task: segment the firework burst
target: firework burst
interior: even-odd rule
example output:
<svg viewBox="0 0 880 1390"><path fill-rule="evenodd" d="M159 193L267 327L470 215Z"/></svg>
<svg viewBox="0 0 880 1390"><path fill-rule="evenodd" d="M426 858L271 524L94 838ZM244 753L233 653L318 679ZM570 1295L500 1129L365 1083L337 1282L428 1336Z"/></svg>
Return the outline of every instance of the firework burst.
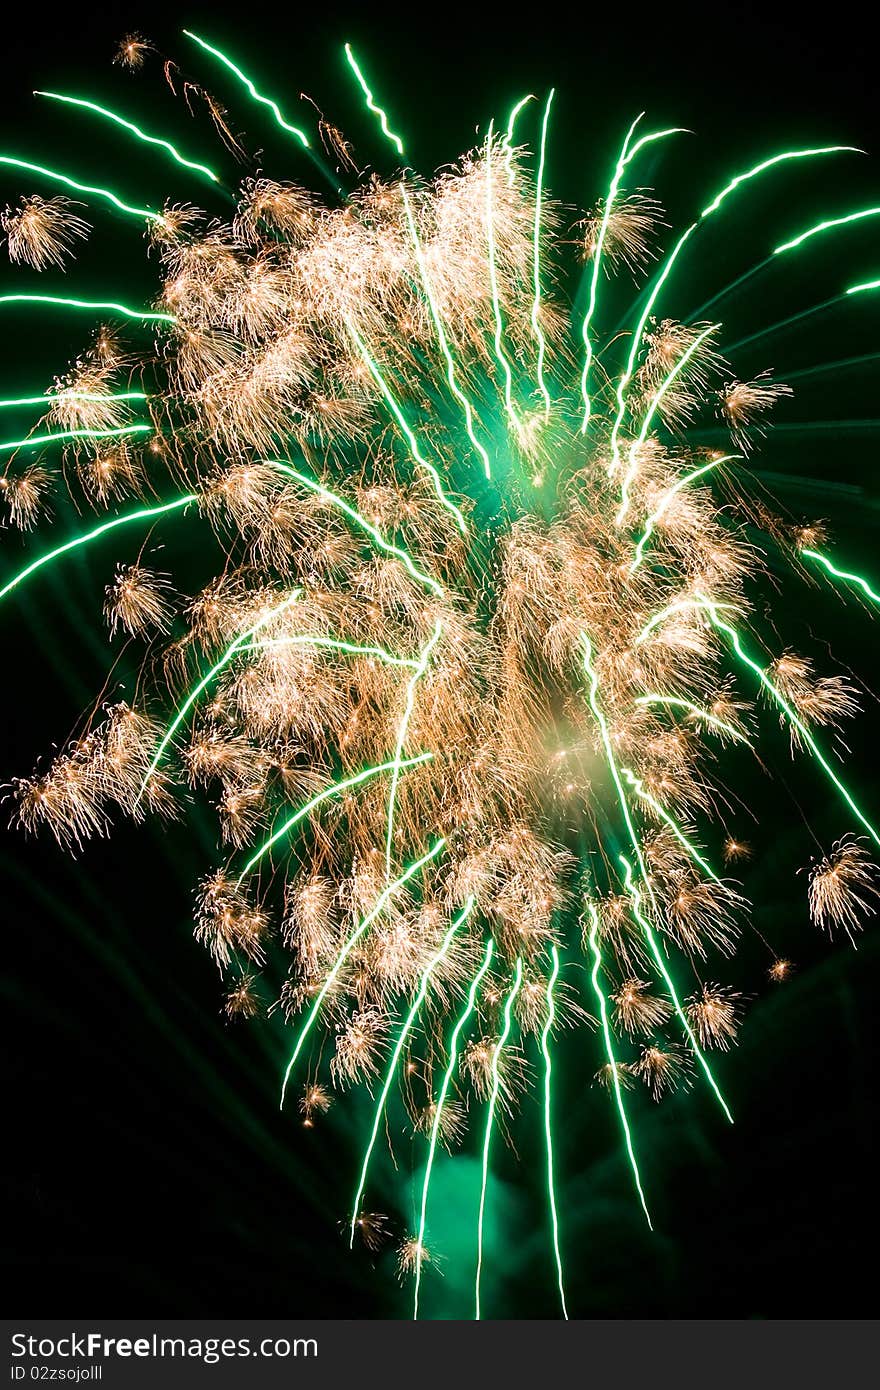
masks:
<svg viewBox="0 0 880 1390"><path fill-rule="evenodd" d="M163 275L154 310L113 306L122 315L159 325L157 350L127 349L105 328L42 402L72 490L100 511L130 495L138 504L36 557L0 591L2 597L74 548L118 526L121 558L104 603L109 630L146 643L137 707L96 708L79 740L14 788L17 822L74 850L107 828L114 807L135 817L184 815L190 797L204 795L218 812L218 855L196 891L195 932L221 971L228 1018L274 1013L291 1031L285 1081L308 1128L328 1112L335 1092L366 1083L374 1096L374 1122L345 1229L375 1251L390 1237L390 1218L371 1211L371 1155L398 1098L426 1162L418 1231L398 1231L398 1273L416 1285L442 1260L443 1229L428 1189L438 1144L453 1151L475 1130L482 1161L475 1292L478 1317L491 1151L530 1087L543 1094L549 1203L562 1311L567 1317L552 1140L552 1046L560 1026L597 1026L599 1079L616 1108L640 1203L649 1216L624 1095L640 1084L655 1100L702 1081L729 1117L706 1051L731 1046L742 1014L740 996L701 977L734 951L748 907L700 841L715 830L718 749L750 748L758 736L761 695L839 798L846 824L879 838L818 739L858 708L853 687L792 652L760 656L751 618L763 557L744 535L749 504L720 506L712 489L723 470L729 494L740 454L756 446L786 385L763 376L738 383L721 353L719 324L660 318L660 295L689 237L740 188L785 162L837 155L837 148L786 151L730 181L667 253L660 203L632 182L642 147L677 133L632 125L604 197L574 228L544 186L552 92L538 116L534 158L514 138L526 103L441 176L375 175L327 203L292 179L248 175L225 224L187 204L133 209L111 192L6 156L3 162L61 182L144 223ZM818 926L855 928L877 894L865 842L847 835L809 875L809 905ZM32 196L3 218L12 259L59 268L88 228L67 198ZM144 530L187 524L195 548L219 540L224 559L200 592L186 594L135 551ZM16 462L32 438L14 445L1 488L11 526L35 528L56 482L46 465ZM600 355L595 339L604 278L617 271L648 281L641 320ZM292 155L328 171L306 134L220 51L192 35L290 135ZM589 295L577 323L558 288L571 242L580 245ZM721 417L733 451L707 451L688 441L688 424ZM348 48L348 62L396 156L404 145ZM355 167L349 143L321 116L319 140L347 178ZM147 39L124 39L115 61L134 72L157 56ZM217 176L109 111L90 106L201 176ZM727 865L748 857L750 847L725 832L717 851ZM821 534L811 527L783 546L792 561ZM773 956L770 979L785 980L792 963ZM676 982L694 970L702 983L687 997Z"/></svg>

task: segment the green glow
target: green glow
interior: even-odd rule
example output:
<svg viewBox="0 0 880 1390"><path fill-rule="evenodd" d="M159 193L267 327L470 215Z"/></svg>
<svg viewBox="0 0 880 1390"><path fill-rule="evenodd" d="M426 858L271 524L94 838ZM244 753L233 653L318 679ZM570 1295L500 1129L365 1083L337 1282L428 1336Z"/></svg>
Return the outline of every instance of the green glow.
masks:
<svg viewBox="0 0 880 1390"><path fill-rule="evenodd" d="M0 443L0 452L12 452L19 449L37 447L47 444L77 439L97 439L126 436L138 433L154 433L153 426L145 424L135 424L122 427L100 430L79 429L54 432L42 435L34 435L26 439Z"/></svg>
<svg viewBox="0 0 880 1390"><path fill-rule="evenodd" d="M744 649L737 632L716 615L720 606L705 598L705 604L715 627L727 635L736 654L758 677L761 683L798 731L829 778L850 808L869 833L876 844L880 845L880 836L871 823L862 812L846 787L838 777L824 756L812 735L789 703L757 662L752 659Z"/></svg>
<svg viewBox="0 0 880 1390"><path fill-rule="evenodd" d="M442 586L435 580L417 568L408 553L386 541L374 526L339 496L291 466L276 460L269 460L270 465L292 477L314 493L338 508L368 534L379 549L399 560L405 567L412 577L430 589L439 597L443 595Z"/></svg>
<svg viewBox="0 0 880 1390"><path fill-rule="evenodd" d="M632 378L646 325L662 289L687 241L704 220L720 208L725 199L742 184L781 162L840 152L858 152L855 147L833 146L784 152L765 160L730 181L680 237L655 280L634 334L625 370L618 383L616 395L618 410L612 431L611 442L615 468L619 462L618 440L626 409L626 390Z"/></svg>
<svg viewBox="0 0 880 1390"><path fill-rule="evenodd" d="M404 667L414 670L418 669L418 662L411 659L396 656L381 647L355 644L338 639L333 639L320 636L300 634L287 637L265 639L242 647L241 651L262 650L270 650L276 647L295 645L313 646L378 659L389 665Z"/></svg>
<svg viewBox="0 0 880 1390"><path fill-rule="evenodd" d="M822 221L793 239L775 248L773 255L779 255L800 245L808 239L827 230L873 216L880 215L880 207L873 207L838 218Z"/></svg>
<svg viewBox="0 0 880 1390"><path fill-rule="evenodd" d="M134 309L112 301L87 301L78 299L45 295L23 294L0 295L0 304L20 302L55 305L73 308L114 312L129 318L147 321L160 321L172 323L176 321L174 316L166 313Z"/></svg>
<svg viewBox="0 0 880 1390"><path fill-rule="evenodd" d="M184 34L217 59L241 81L255 101L269 107L280 127L297 138L305 148L309 148L309 141L302 130L287 123L283 117L279 108L274 101L260 94L250 79L224 54L191 31L183 29Z"/></svg>
<svg viewBox="0 0 880 1390"><path fill-rule="evenodd" d="M827 557L812 549L802 549L801 554L818 562L833 576L859 585L867 597L876 604L880 604L880 596L862 576L837 569Z"/></svg>
<svg viewBox="0 0 880 1390"><path fill-rule="evenodd" d="M301 807L268 837L247 863L236 881L237 888L276 843L287 835L289 831L308 817L312 810L325 801L386 771L401 770L421 764L432 759L434 753L426 752L408 759L397 759L369 767L358 773L330 784Z"/></svg>
<svg viewBox="0 0 880 1390"><path fill-rule="evenodd" d="M516 124L520 113L528 102L536 99L533 94L528 94L520 99L513 108L509 117L506 133L503 139L503 143L507 152L505 156L505 165L508 177L508 187L512 187L514 182L514 172L512 166L512 159L514 148L512 143Z"/></svg>
<svg viewBox="0 0 880 1390"><path fill-rule="evenodd" d="M652 705L657 704L673 706L686 709L701 720L725 732L735 740L748 742L744 734L732 725L716 717L704 709L681 697L656 694L652 694L636 697L635 703L639 705Z"/></svg>
<svg viewBox="0 0 880 1390"><path fill-rule="evenodd" d="M386 113L375 102L373 96L362 72L353 54L350 44L346 43L344 51L348 62L364 94L368 109L379 118L382 131L384 135L395 147L399 155L403 158L404 150L402 140L390 129Z"/></svg>
<svg viewBox="0 0 880 1390"><path fill-rule="evenodd" d="M639 434L630 446L628 468L622 483L620 507L616 517L616 525L621 526L629 508L629 489L638 468L638 450L644 445L654 417L667 392L688 363L708 336L721 325L710 325L697 336L670 370L656 392L645 415Z"/></svg>
<svg viewBox="0 0 880 1390"><path fill-rule="evenodd" d="M734 454L713 459L680 478L664 495L656 510L647 519L644 531L637 545L634 559L630 567L630 575L636 570L644 557L644 551L657 523L661 519L673 498L677 493L700 477L724 463L740 458L742 456Z"/></svg>
<svg viewBox="0 0 880 1390"><path fill-rule="evenodd" d="M405 184L401 179L400 187L407 223L431 316L446 365L446 375L450 390L464 411L467 432L473 447L481 459L487 480L491 478L490 462L487 452L475 435L473 423L473 409L469 400L459 386L456 377L454 361L423 253Z"/></svg>
<svg viewBox="0 0 880 1390"><path fill-rule="evenodd" d="M635 777L630 769L621 768L621 772L638 797L652 807L655 812L669 829L691 857L711 879L718 883L722 882L711 866L702 856L674 819L654 796L646 790L641 780Z"/></svg>
<svg viewBox="0 0 880 1390"><path fill-rule="evenodd" d="M495 942L490 938L487 943L483 962L471 983L465 1007L455 1025L450 1040L448 1061L437 1099L431 1131L428 1156L422 1191L420 1220L418 1236L413 1319L418 1319L419 1298L428 1194L443 1109L458 1059L457 1047L459 1037L474 1010L476 997L481 982L490 967Z"/></svg>
<svg viewBox="0 0 880 1390"><path fill-rule="evenodd" d="M236 638L193 688L177 711L160 742L143 779L134 804L136 808L149 781L156 769L173 737L200 695L219 673L240 650L243 644L270 621L288 608L301 595L301 589L295 589L282 603L262 615L260 619Z"/></svg>
<svg viewBox="0 0 880 1390"><path fill-rule="evenodd" d="M103 198L111 203L121 211L133 216L157 222L163 222L163 216L150 210L130 206L121 201L116 195L107 189L83 184L60 172L10 156L0 155L0 164L22 169L41 175L82 193L92 194Z"/></svg>
<svg viewBox="0 0 880 1390"><path fill-rule="evenodd" d="M397 880L383 890L371 910L348 939L336 959L313 1003L298 1037L283 1079L279 1108L283 1109L288 1082L292 1071L325 997L332 988L341 969L357 942L383 909L395 892L413 878L426 864L440 853L446 844L446 840L443 836L425 854L408 866Z"/></svg>
<svg viewBox="0 0 880 1390"><path fill-rule="evenodd" d="M554 1250L560 1299L564 1319L568 1320L564 1288L554 1177L551 1111L551 1082L552 1066L549 1045L549 1039L555 1017L555 1006L553 996L553 988L558 977L560 965L557 947L551 944L552 969L547 984L547 1016L541 1039L541 1047L545 1062L544 1114L547 1161L548 1198L551 1216Z"/></svg>
<svg viewBox="0 0 880 1390"><path fill-rule="evenodd" d="M431 975L438 964L447 956L457 931L470 915L477 899L471 894L462 910L449 927L441 946L424 970L416 996L402 1026L390 1058L385 1080L377 1103L373 1126L364 1159L353 1206L350 1227L350 1248L353 1248L356 1225L366 1184L369 1164L399 1060L418 1012L427 995Z"/></svg>
<svg viewBox="0 0 880 1390"><path fill-rule="evenodd" d="M588 636L584 633L582 637L584 649L584 669L590 681L589 703L599 728L607 763L612 776L629 838L634 850L646 889L653 905L654 899L640 843L632 818L628 801L615 760L610 735L605 717L598 703L598 680L592 665L592 647ZM701 1050L682 1006L650 923L641 915L637 891L631 885L631 873L623 856L618 856L628 869L627 889L633 898L637 920L642 928L655 961L665 981L680 1021L711 1087L731 1124L732 1116Z"/></svg>
<svg viewBox="0 0 880 1390"><path fill-rule="evenodd" d="M442 624L437 620L432 635L422 651L414 672L408 684L404 711L398 730L388 802L385 861L386 862L386 882L390 880L395 804L398 781L409 723L413 712L418 683L426 671L434 648L442 633Z"/></svg>
<svg viewBox="0 0 880 1390"><path fill-rule="evenodd" d="M0 408L13 408L34 405L53 405L70 400L80 400L99 403L149 399L145 393L132 391L112 394L105 394L71 391L62 391L55 394L0 400Z"/></svg>
<svg viewBox="0 0 880 1390"><path fill-rule="evenodd" d="M188 494L171 502L153 507L140 509L101 524L88 533L70 540L30 563L0 589L0 601L31 574L61 555L84 544L115 528L138 520L151 518L185 506L198 500L197 494Z"/></svg>
<svg viewBox="0 0 880 1390"><path fill-rule="evenodd" d="M505 404L509 420L514 429L518 429L518 422L512 399L512 377L511 366L503 347L503 334L504 330L496 267L496 254L492 178L492 141L494 122L490 121L487 139L486 188L486 212L490 284L495 322L494 345L496 358L504 374L504 392Z"/></svg>
<svg viewBox="0 0 880 1390"><path fill-rule="evenodd" d="M546 159L546 145L549 116L555 89L551 89L546 104L542 121L537 179L533 242L533 282L534 290L531 317L532 329L538 345L537 366L538 385L545 402L545 420L550 418L551 401L544 377L544 361L546 350L546 342L540 323L541 284L540 269L540 244L541 218L543 198L543 182Z"/></svg>
<svg viewBox="0 0 880 1390"><path fill-rule="evenodd" d="M711 606L711 601L699 595L694 597L677 601L670 604L651 618L636 639L636 646L645 641L650 634L671 615L680 611L707 609ZM735 605L727 603L716 603L715 607L735 610Z"/></svg>
<svg viewBox="0 0 880 1390"><path fill-rule="evenodd" d="M591 980L598 1004L605 1043L606 1054L611 1070L613 1088L627 1152L641 1206L646 1218L649 1229L653 1227L641 1180L632 1137L626 1114L613 1047L605 995L599 983L599 976L602 960L598 937L600 921L598 911L589 896L586 902L591 921L589 943L594 959Z"/></svg>
<svg viewBox="0 0 880 1390"><path fill-rule="evenodd" d="M849 295L872 290L880 289L880 279L855 285L846 290L846 294Z"/></svg>
<svg viewBox="0 0 880 1390"><path fill-rule="evenodd" d="M617 856L625 871L625 888L631 897L633 908L633 915L648 939L654 959L662 973L679 1018L687 1035L692 1048L729 1122L733 1124L733 1117L718 1087L681 1004L673 982L664 961L650 924L642 911L640 893L633 880L632 867L622 854ZM646 887L650 896L650 887L646 879Z"/></svg>
<svg viewBox="0 0 880 1390"><path fill-rule="evenodd" d="M373 378L380 390L393 417L397 423L406 440L415 463L427 472L431 478L436 496L441 504L454 518L462 534L467 534L467 527L462 513L445 492L438 470L422 455L417 438L379 368L350 318L345 315L345 323Z"/></svg>
<svg viewBox="0 0 880 1390"><path fill-rule="evenodd" d="M215 183L220 183L218 176L205 166L187 159L179 153L171 143L163 139L149 135L132 122L109 110L91 101L53 92L36 90L33 95L40 95L57 101L87 109L126 129L144 143L155 145L165 149L177 163L191 170L203 174Z"/></svg>
<svg viewBox="0 0 880 1390"><path fill-rule="evenodd" d="M487 1113L482 1163L482 1179L478 1226L478 1254L475 1287L475 1319L480 1321L481 1311L480 1300L481 1284L484 1216L487 1188L490 1147L494 1117L500 1090L500 1056L511 1030L513 1005L521 984L522 976L522 959L517 957L514 981L504 1007L502 1032L493 1051L491 1067L492 1083Z"/></svg>

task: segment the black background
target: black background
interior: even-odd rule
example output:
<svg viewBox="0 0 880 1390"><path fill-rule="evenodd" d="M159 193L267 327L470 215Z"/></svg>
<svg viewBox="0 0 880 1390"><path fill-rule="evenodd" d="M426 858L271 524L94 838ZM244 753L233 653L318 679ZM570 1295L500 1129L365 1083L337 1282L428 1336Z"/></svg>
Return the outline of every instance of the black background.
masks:
<svg viewBox="0 0 880 1390"><path fill-rule="evenodd" d="M72 862L51 843L3 832L7 1159L11 1209L5 1225L16 1310L47 1316L407 1316L387 1261L350 1255L335 1226L346 1215L359 1149L343 1115L310 1132L276 1108L286 1044L280 1027L225 1023L214 968L190 935L190 889L213 853L199 824L159 832L123 824ZM695 131L644 165L678 225L734 172L790 144L854 143L874 157L842 156L764 185L706 235L669 311L687 314L783 239L825 216L877 201L879 142L867 10L813 15L812 7L531 7L306 9L188 6L173 10L133 5L89 13L19 14L20 33L9 35L0 103L1 148L109 184L134 202L198 196L181 172L94 123L30 98L34 86L88 95L142 118L234 177L204 118L192 120L164 86L158 64L134 78L109 65L117 38L138 28L219 93L270 173L308 178L291 147L237 88L176 35L185 24L229 51L287 111L303 88L381 169L386 158L340 56L349 38L403 130L413 165L426 171L456 156L525 90L558 89L547 178L558 197L574 205L596 199L634 113ZM785 786L730 763L729 782L760 820L760 829L742 811L731 823L760 849L745 878L760 929L799 969L781 989L766 985L767 953L752 936L723 975L754 996L740 1047L718 1065L738 1123L725 1129L700 1088L655 1112L641 1106L637 1128L659 1231L652 1239L640 1228L606 1099L587 1083L599 1060L594 1043L568 1043L559 1099L567 1108L560 1149L570 1307L577 1317L849 1317L873 1310L863 1266L876 1244L877 932L829 945L807 922L799 868L814 850L799 805L824 846L849 827L809 767L793 767L768 715L766 756ZM70 560L3 609L4 700L2 776L26 774L53 742L62 743L110 668L98 609L117 554L112 543ZM793 515L829 517L839 554L876 575L877 423L877 365L806 378L778 416L782 424L846 422L845 427L780 430L752 464ZM875 223L759 277L723 304L731 341L880 273ZM777 633L835 671L835 658L877 683L876 630L860 607L788 582L772 603ZM510 1187L516 1248L495 1313L554 1316L537 1141L524 1134L520 1167L498 1156ZM741 375L772 365L780 374L876 349L877 299L839 306L735 359ZM86 322L15 314L4 318L2 396L39 391L87 341ZM133 223L95 212L96 232L67 283L135 302L154 293L156 274ZM853 780L877 815L874 768L880 712L868 693L865 714L846 734ZM168 568L190 562L187 536L167 526ZM2 200L33 191L26 177L2 171ZM3 574L18 566L20 542L13 532L3 538ZM5 268L3 285L36 280Z"/></svg>

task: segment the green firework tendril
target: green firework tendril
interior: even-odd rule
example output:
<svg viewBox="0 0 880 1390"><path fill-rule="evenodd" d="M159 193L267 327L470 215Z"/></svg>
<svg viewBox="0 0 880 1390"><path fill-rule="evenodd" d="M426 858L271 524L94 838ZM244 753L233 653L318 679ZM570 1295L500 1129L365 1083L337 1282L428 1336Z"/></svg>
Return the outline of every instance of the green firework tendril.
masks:
<svg viewBox="0 0 880 1390"><path fill-rule="evenodd" d="M89 301L72 298L45 295L23 294L0 295L0 305L18 302L61 306L70 308L101 311L109 311L136 320L174 323L177 319L173 315L161 312L134 309L114 301Z"/></svg>
<svg viewBox="0 0 880 1390"><path fill-rule="evenodd" d="M136 124L109 110L91 101L53 92L37 90L34 95L44 97L88 110L114 123L130 132L142 142L163 148L180 165L205 176L215 183L220 183L218 176L206 166L187 159L168 141L148 134L139 128Z"/></svg>
<svg viewBox="0 0 880 1390"><path fill-rule="evenodd" d="M542 121L539 154L533 240L533 300L531 316L531 324L538 347L537 362L537 372L538 386L544 400L545 420L549 419L551 400L544 376L544 360L546 352L546 341L540 322L541 292L540 247L542 206L543 202L543 184L546 159L547 134L551 104L556 90L551 88L547 100Z"/></svg>
<svg viewBox="0 0 880 1390"><path fill-rule="evenodd" d="M253 83L227 56L191 31L185 29L181 31L207 52L217 59L241 81L253 99L271 110L278 125L287 132L297 138L306 149L310 148L310 143L304 132L286 121L276 103L259 92Z"/></svg>
<svg viewBox="0 0 880 1390"><path fill-rule="evenodd" d="M448 1061L436 1102L429 1144L429 1150L422 1191L420 1219L417 1243L413 1319L418 1319L419 1298L428 1195L431 1176L442 1117L443 1109L458 1059L458 1040L467 1022L474 1010L478 989L490 966L495 942L490 938L487 942L483 961L470 986L465 1008L456 1023L450 1039Z"/></svg>
<svg viewBox="0 0 880 1390"><path fill-rule="evenodd" d="M117 197L112 191L99 187L83 184L62 173L15 157L0 155L0 164L22 169L42 176L71 188L78 192L90 194L103 198L124 213L138 218L160 223L164 220L162 215L151 210L129 206Z"/></svg>
<svg viewBox="0 0 880 1390"><path fill-rule="evenodd" d="M400 157L404 157L404 149L402 139L390 129L386 113L375 103L372 93L358 64L349 43L346 43L344 52L350 67L363 91L368 109L378 117L383 134L396 149Z"/></svg>
<svg viewBox="0 0 880 1390"><path fill-rule="evenodd" d="M377 1103L373 1126L363 1162L358 1188L355 1195L350 1226L350 1248L353 1247L357 1219L366 1185L369 1164L376 1141L381 1121L400 1058L419 1010L426 997L432 973L438 964L447 956L459 927L466 921L475 906L476 898L471 894L460 914L451 923L440 947L423 972L417 994L402 1026L395 1046L391 1054L384 1084Z"/></svg>
<svg viewBox="0 0 880 1390"><path fill-rule="evenodd" d="M837 569L827 557L814 550L805 548L801 550L801 554L820 563L828 573L835 577L858 585L869 599L876 604L880 605L880 594L876 593L867 580L857 574Z"/></svg>
<svg viewBox="0 0 880 1390"><path fill-rule="evenodd" d="M481 1320L481 1287L484 1221L490 1149L493 1125L501 1085L500 1070L501 1052L508 1039L511 1030L513 1005L519 990L522 978L522 959L517 957L514 981L504 1006L502 1031L493 1053L491 1068L492 1084L488 1107L483 1148L481 1193L478 1223L478 1253L475 1286L475 1320Z"/></svg>
<svg viewBox="0 0 880 1390"><path fill-rule="evenodd" d="M414 709L417 687L419 682L426 672L432 653L442 633L442 624L437 620L431 637L423 649L413 674L408 684L404 712L398 729L388 803L385 860L386 864L386 882L390 880L392 848L394 829L394 813L398 781L409 724Z"/></svg>
<svg viewBox="0 0 880 1390"><path fill-rule="evenodd" d="M541 1046L545 1063L544 1115L547 1168L548 1199L551 1218L554 1252L560 1301L564 1319L568 1321L568 1315L564 1289L557 1208L555 1190L551 1114L551 1081L552 1067L549 1040L555 1017L555 1006L553 996L553 989L559 973L560 963L556 944L551 944L552 969L547 984L547 1017L541 1037Z"/></svg>

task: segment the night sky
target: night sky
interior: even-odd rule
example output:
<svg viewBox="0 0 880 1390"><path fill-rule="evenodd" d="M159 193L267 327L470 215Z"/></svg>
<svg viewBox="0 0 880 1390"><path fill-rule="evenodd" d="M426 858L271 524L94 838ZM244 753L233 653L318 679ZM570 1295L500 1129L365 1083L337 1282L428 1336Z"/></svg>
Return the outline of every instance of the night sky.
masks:
<svg viewBox="0 0 880 1390"><path fill-rule="evenodd" d="M311 1130L276 1105L290 1035L279 1021L227 1022L215 967L191 934L191 889L215 855L207 816L162 829L123 822L71 860L53 842L2 829L5 1064L8 1265L16 1315L408 1317L410 1296L395 1283L392 1255L351 1254L341 1232L356 1181L370 1098L354 1094ZM132 77L109 62L121 35L138 29L215 91L266 172L313 182L308 165L235 83L177 33L189 26L229 53L289 112L304 89L354 143L360 160L388 172L387 154L341 56L349 39L406 137L411 164L425 172L457 157L524 92L557 88L547 181L563 203L588 206L602 193L623 134L636 113L695 131L643 161L639 182L653 183L677 227L736 171L791 145L846 143L877 152L821 162L762 184L704 232L668 309L684 317L789 236L821 219L877 202L879 141L869 46L854 42L855 19L807 21L808 7L613 7L539 7L513 21L514 7L313 8L130 4L23 27L5 52L1 149L115 188L131 202L212 198L211 189L99 123L30 97L35 86L86 95L140 119L234 180L237 172L201 109L194 118L165 85L159 61ZM805 863L852 826L804 757L794 763L774 715L764 710L762 756L774 780L744 756L724 754L733 830L757 849L743 876L758 930L798 968L786 984L767 982L768 949L747 929L738 956L709 974L749 996L740 1045L716 1064L737 1123L730 1129L701 1085L656 1107L644 1096L632 1100L636 1137L658 1231L644 1229L608 1096L590 1082L602 1059L596 1035L571 1033L559 1043L557 1166L570 1311L578 1317L862 1317L873 1311L864 1253L876 1249L877 928L829 943L807 920ZM5 670L0 779L29 774L38 758L66 740L106 679L112 660L100 617L104 586L138 543L108 541L70 558L2 608ZM877 576L878 363L801 378L774 418L784 427L751 456L749 486L797 519L827 518L838 557ZM843 731L850 779L879 820L875 770L880 660L870 614L822 586L800 587L770 547L758 621L769 646L793 645L830 673L854 671L867 685L864 714ZM520 1161L496 1144L487 1315L552 1318L556 1312L543 1179L539 1098L531 1094L513 1130ZM735 341L880 273L875 222L765 271L723 302L726 340ZM91 208L96 231L65 279L14 271L3 254L2 287L149 302L158 276L136 223ZM874 351L879 299L831 308L734 356L740 376L771 366L777 375ZM2 397L37 393L88 342L88 319L4 311ZM431 1279L427 1315L469 1317L475 1219L473 1133L463 1162L438 1165L436 1201L450 1214L444 1280ZM410 1226L412 1148L402 1138L391 1161L376 1161L376 1201L401 1236ZM216 552L194 553L193 522L163 527L162 567L199 585L212 574ZM0 204L37 189L24 174L1 171ZM2 536L3 576L24 564L18 533ZM611 292L608 322L631 306L632 288ZM59 504L59 535L86 526ZM108 689L118 699L133 673L122 663Z"/></svg>

